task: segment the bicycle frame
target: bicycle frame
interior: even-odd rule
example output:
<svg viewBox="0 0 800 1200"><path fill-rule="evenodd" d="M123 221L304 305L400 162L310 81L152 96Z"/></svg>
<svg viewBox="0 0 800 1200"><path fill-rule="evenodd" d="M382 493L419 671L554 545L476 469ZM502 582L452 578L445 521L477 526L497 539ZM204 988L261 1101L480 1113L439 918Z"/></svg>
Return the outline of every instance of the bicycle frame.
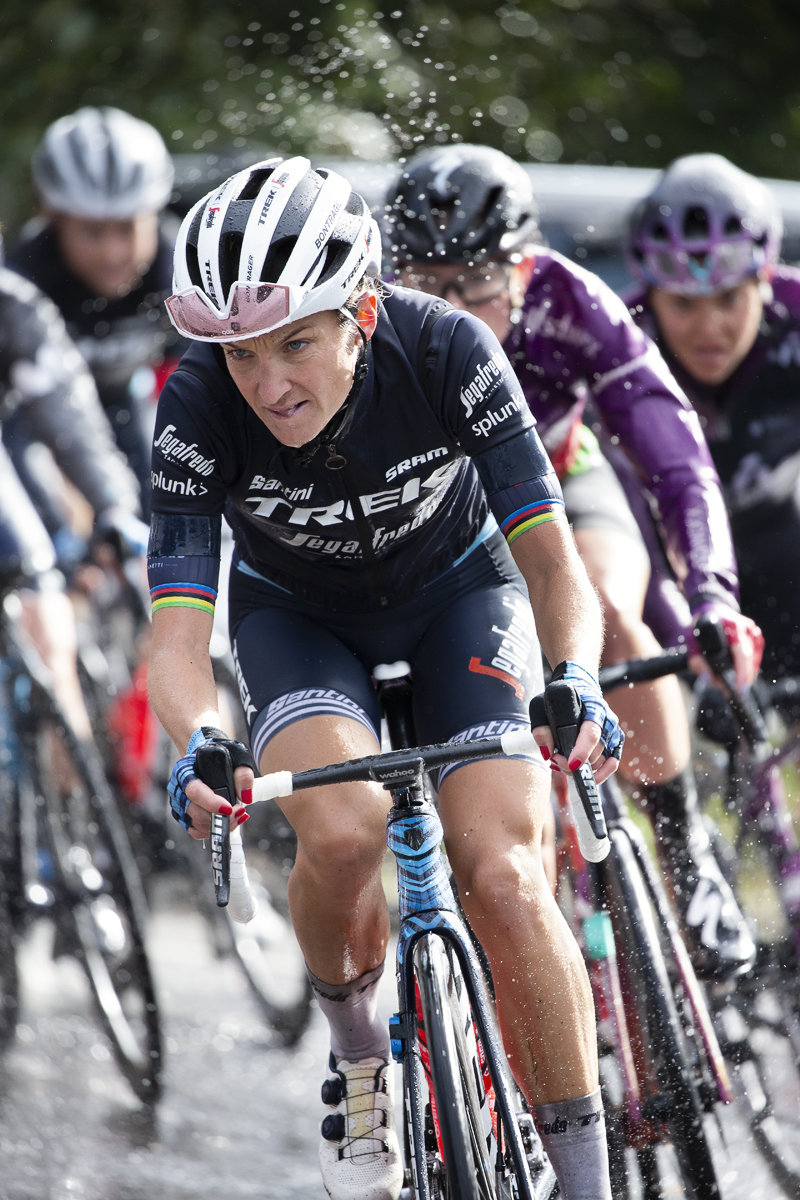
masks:
<svg viewBox="0 0 800 1200"><path fill-rule="evenodd" d="M462 971L495 1094L496 1106L508 1139L510 1152L520 1179L525 1180L530 1198L550 1196L556 1178L550 1167L538 1172L536 1188L529 1177L526 1149L517 1121L512 1088L502 1066L504 1054L484 978L469 936L458 915L457 907L440 852L443 830L436 810L424 794L421 759L416 771L389 787L394 802L387 819L387 842L397 860L400 924L396 961L399 1012L390 1025L393 1055L403 1066L405 1090L409 1100L408 1128L414 1183L418 1200L430 1200L424 1136L425 1084L417 1037L417 1013L414 974L414 950L420 939L431 932L442 939L457 957Z"/></svg>

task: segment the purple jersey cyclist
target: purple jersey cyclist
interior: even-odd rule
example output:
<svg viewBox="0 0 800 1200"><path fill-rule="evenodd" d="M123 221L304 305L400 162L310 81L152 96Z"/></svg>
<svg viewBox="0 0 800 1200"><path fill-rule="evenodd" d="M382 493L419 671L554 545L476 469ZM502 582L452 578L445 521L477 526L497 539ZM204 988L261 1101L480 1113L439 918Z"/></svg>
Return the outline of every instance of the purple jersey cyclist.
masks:
<svg viewBox="0 0 800 1200"><path fill-rule="evenodd" d="M725 491L740 572L742 609L760 624L766 640L764 670L770 676L800 672L800 556L800 330L800 271L775 264L780 247L781 219L774 199L765 186L718 155L685 156L672 165L633 216L628 262L641 283L626 296L634 320L655 339L699 417Z"/></svg>
<svg viewBox="0 0 800 1200"><path fill-rule="evenodd" d="M627 297L633 317L657 342L699 416L725 491L740 574L742 610L760 623L765 635L764 674L769 677L800 674L800 399L800 271L776 263L780 247L781 219L774 198L765 186L718 155L704 154L680 158L668 169L632 217L629 262L640 283ZM770 772L768 793L758 793L771 828L786 909L800 925L800 847L788 811L780 772ZM663 623L671 622L661 595L652 595ZM797 720L797 708L789 705L788 720Z"/></svg>
<svg viewBox="0 0 800 1200"><path fill-rule="evenodd" d="M624 452L634 492L654 503L680 586L687 636L691 636L691 616L712 609L722 617L732 642L740 681L749 681L757 670L760 635L754 624L739 613L735 559L717 475L696 416L653 343L632 321L624 304L599 278L536 243L536 212L528 174L508 157L487 147L455 146L422 153L407 165L388 201L390 245L402 283L433 292L481 317L498 337L511 360L552 461L561 476L565 504L579 550L603 602L606 624L605 663L658 652L659 645L642 617L650 570L647 552L623 490L584 415L587 409L610 453ZM754 954L752 940L717 867L699 817L690 761L688 727L677 681L669 678L622 693L617 706L627 739L621 771L645 803L660 832L660 848L690 935L696 966L702 973L729 975L746 968ZM720 920L707 922L704 899L711 888Z"/></svg>

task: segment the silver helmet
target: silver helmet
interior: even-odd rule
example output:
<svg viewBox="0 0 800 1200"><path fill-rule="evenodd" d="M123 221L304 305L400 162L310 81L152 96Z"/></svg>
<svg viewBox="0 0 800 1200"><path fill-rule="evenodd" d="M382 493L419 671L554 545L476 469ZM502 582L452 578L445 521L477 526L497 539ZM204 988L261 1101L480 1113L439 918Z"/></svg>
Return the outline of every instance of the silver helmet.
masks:
<svg viewBox="0 0 800 1200"><path fill-rule="evenodd" d="M118 109L85 107L54 122L47 130L33 157L33 177L43 203L53 211L93 219L127 219L142 211L159 211L169 202L175 170L162 138L152 126Z"/></svg>

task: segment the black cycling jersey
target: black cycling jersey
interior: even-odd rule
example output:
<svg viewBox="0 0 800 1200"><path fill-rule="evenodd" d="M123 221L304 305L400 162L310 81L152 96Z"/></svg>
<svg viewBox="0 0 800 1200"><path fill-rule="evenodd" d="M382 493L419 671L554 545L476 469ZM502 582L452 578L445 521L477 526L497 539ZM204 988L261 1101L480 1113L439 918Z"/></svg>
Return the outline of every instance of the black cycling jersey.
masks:
<svg viewBox="0 0 800 1200"><path fill-rule="evenodd" d="M531 430L535 424L502 349L482 321L451 309L431 328L425 386L417 376L417 353L424 320L436 301L421 293L399 288L382 304L369 353L365 383L318 439L299 449L283 447L246 403L227 372L220 350L195 343L165 386L159 403L152 463L153 511L150 571L156 607L194 595L200 607L213 601L219 518L224 510L233 528L239 556L259 573L303 599L351 612L399 603L448 570L473 544L490 516L487 501L473 458L506 444L505 467L491 467L489 493L547 474L550 465ZM531 514L556 501L521 488L511 523L522 513L531 525L548 518ZM504 521L511 505L496 514Z"/></svg>

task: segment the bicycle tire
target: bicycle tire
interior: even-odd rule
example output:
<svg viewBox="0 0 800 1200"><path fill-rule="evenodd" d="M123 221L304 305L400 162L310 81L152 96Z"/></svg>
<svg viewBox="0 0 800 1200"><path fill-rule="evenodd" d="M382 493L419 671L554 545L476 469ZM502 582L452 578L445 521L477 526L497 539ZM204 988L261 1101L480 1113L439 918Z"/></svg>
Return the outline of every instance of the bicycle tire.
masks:
<svg viewBox="0 0 800 1200"><path fill-rule="evenodd" d="M46 695L25 722L21 737L24 755L42 815L42 832L58 884L60 943L74 953L86 971L95 1005L119 1067L139 1099L148 1104L156 1103L161 1091L162 1043L157 1001L143 934L146 910L143 889L133 855L99 762L77 745Z"/></svg>
<svg viewBox="0 0 800 1200"><path fill-rule="evenodd" d="M794 1101L787 1096L780 1097L775 1086L772 1058L778 1045L782 1047L782 1059L792 1063L795 1084L800 1077L800 986L797 975L797 951L790 928L789 937L777 945L761 944L754 971L739 982L731 995L717 998L715 1016L721 1048L731 1067L735 1094L748 1122L753 1139L774 1180L786 1195L796 1200L800 1197L800 1157L797 1152L797 1133ZM740 845L734 851L715 827L710 825L709 831L718 860L727 865L726 876L740 901L738 870L741 860ZM756 842L774 885L779 889L780 875L765 832L755 829Z"/></svg>
<svg viewBox="0 0 800 1200"><path fill-rule="evenodd" d="M478 1131L483 1129L483 1120L464 1069L449 990L450 969L444 945L436 935L428 934L418 942L414 952L414 966L419 990L430 1075L442 1154L446 1190L442 1194L441 1183L437 1182L438 1194L446 1196L448 1200L487 1200L497 1195L491 1177L491 1167L478 1144Z"/></svg>
<svg viewBox="0 0 800 1200"><path fill-rule="evenodd" d="M636 963L636 970L627 971L628 993L638 1019L649 1040L649 1048L659 1090L656 1097L664 1103L662 1114L655 1106L654 1122L667 1126L687 1200L719 1200L720 1194L713 1161L703 1125L703 1110L693 1077L694 1067L689 1057L686 1041L645 884L626 834L621 828L611 829L612 854L600 867L599 872L618 940L630 950L627 961ZM644 1151L650 1174L652 1156ZM646 1189L652 1187L651 1179L643 1179Z"/></svg>

